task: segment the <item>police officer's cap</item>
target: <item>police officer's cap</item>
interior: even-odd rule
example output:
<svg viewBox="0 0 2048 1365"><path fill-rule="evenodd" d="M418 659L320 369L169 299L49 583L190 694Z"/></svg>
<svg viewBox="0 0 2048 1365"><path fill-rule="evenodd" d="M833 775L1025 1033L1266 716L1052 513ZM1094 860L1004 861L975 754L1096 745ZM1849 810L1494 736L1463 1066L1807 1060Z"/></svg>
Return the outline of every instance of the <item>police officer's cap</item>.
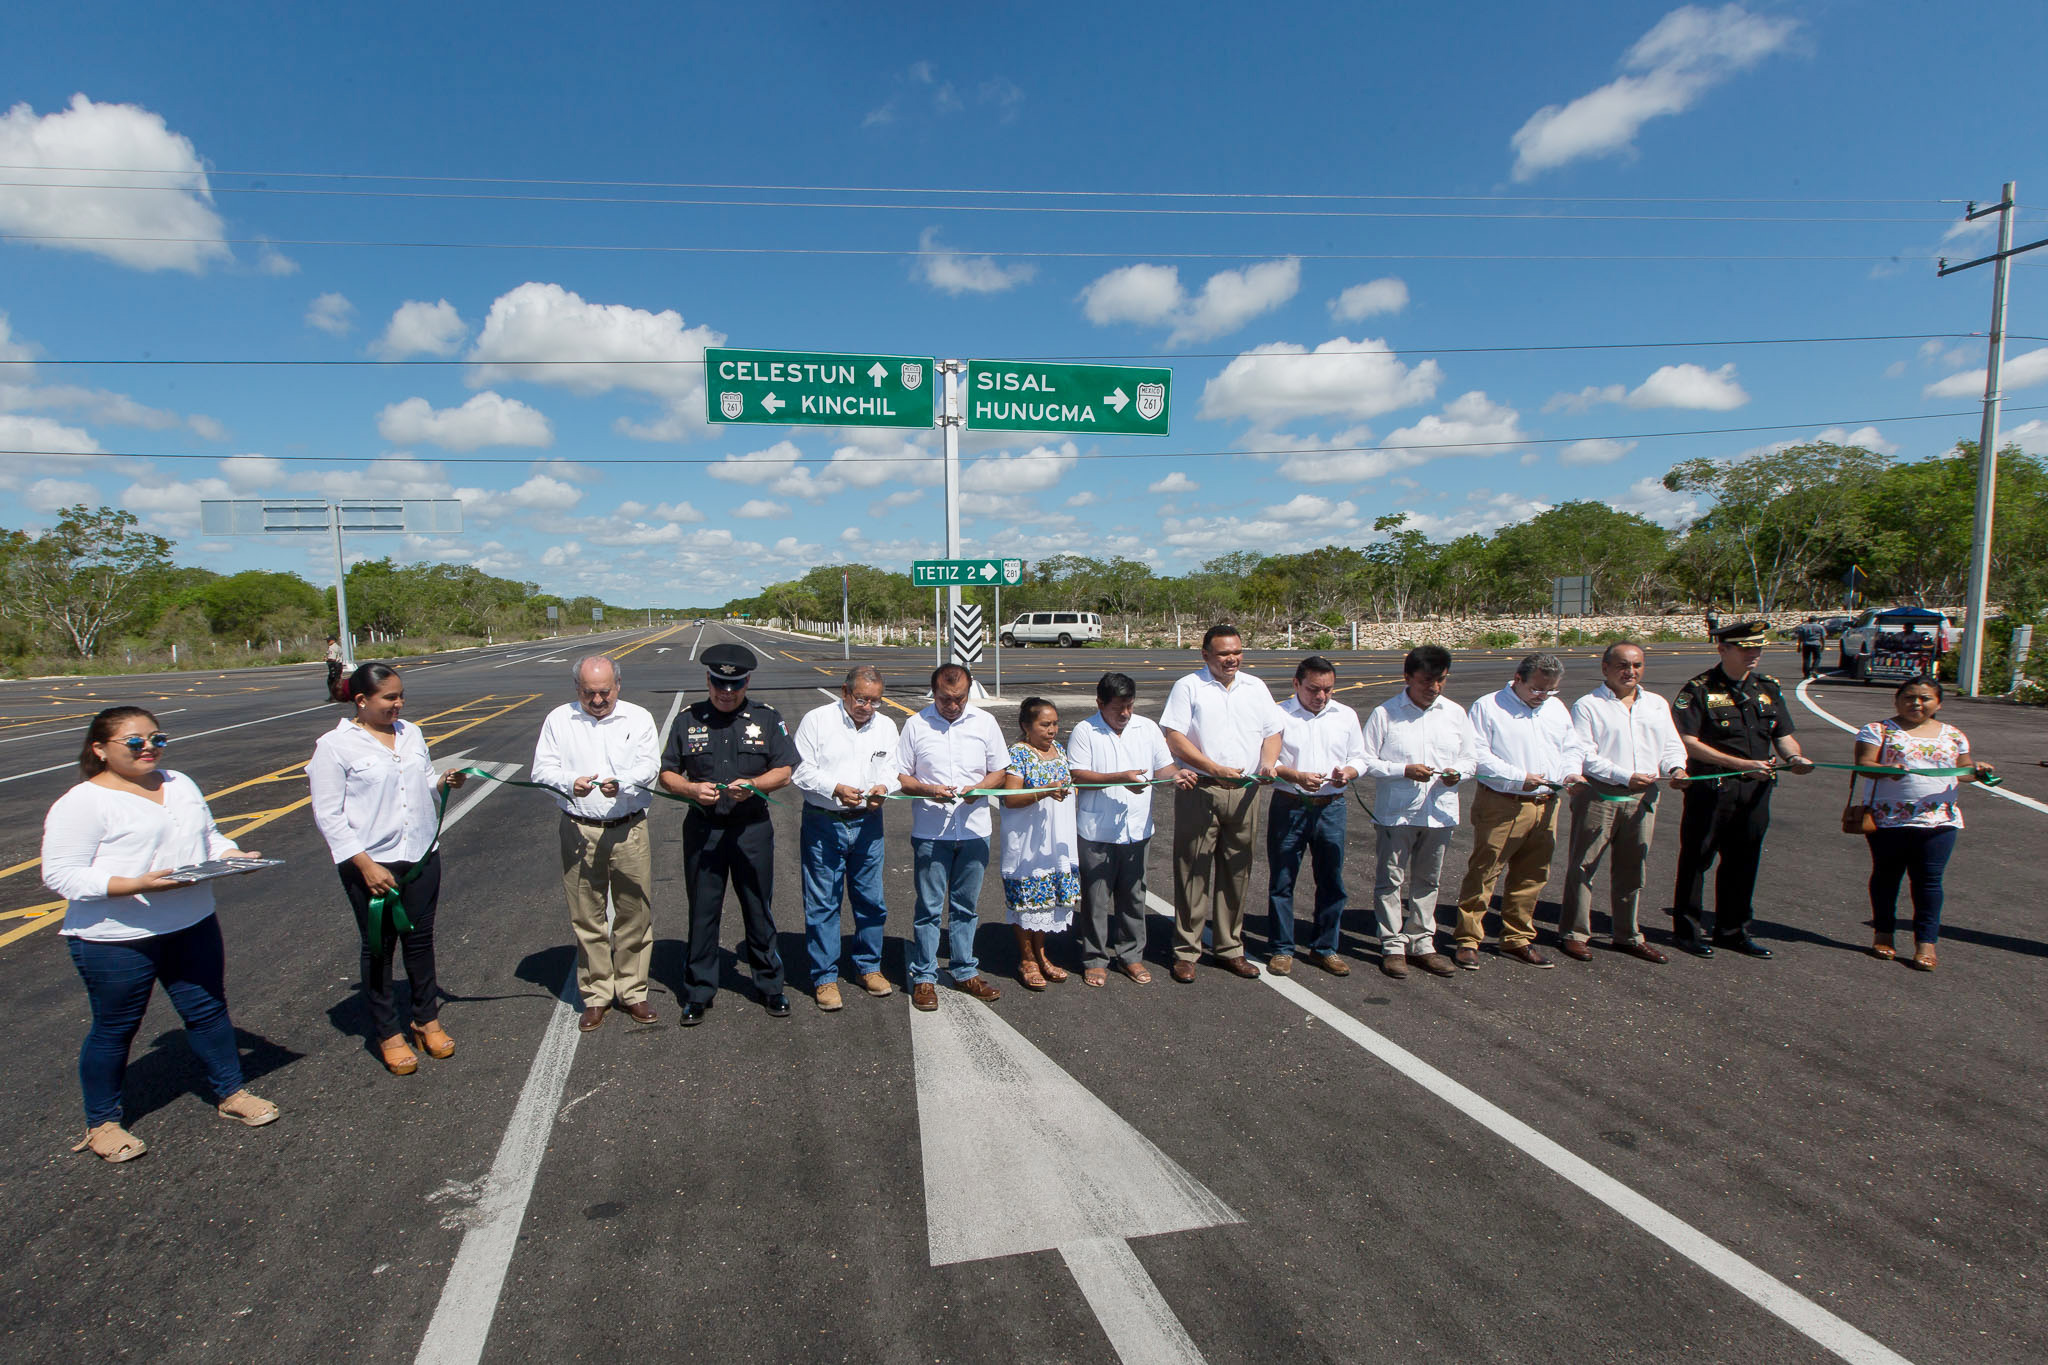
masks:
<svg viewBox="0 0 2048 1365"><path fill-rule="evenodd" d="M1714 636L1717 643L1744 647L1763 647L1767 641L1768 622L1759 618L1733 623L1722 627Z"/></svg>
<svg viewBox="0 0 2048 1365"><path fill-rule="evenodd" d="M743 683L758 666L757 657L751 650L740 644L728 643L716 645L704 651L701 658L710 676L722 682Z"/></svg>

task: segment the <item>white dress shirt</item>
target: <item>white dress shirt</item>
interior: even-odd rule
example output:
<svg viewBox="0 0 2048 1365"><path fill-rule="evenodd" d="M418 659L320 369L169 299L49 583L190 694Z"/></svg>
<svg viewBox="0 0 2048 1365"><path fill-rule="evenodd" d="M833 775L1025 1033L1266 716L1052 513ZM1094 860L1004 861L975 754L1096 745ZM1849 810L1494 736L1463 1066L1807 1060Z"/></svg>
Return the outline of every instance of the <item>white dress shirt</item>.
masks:
<svg viewBox="0 0 2048 1365"><path fill-rule="evenodd" d="M1196 749L1220 766L1236 768L1249 776L1257 770L1264 738L1280 732L1282 720L1265 683L1241 671L1226 689L1206 667L1174 682L1159 722L1161 729L1181 733Z"/></svg>
<svg viewBox="0 0 2048 1365"><path fill-rule="evenodd" d="M1663 697L1638 687L1632 706L1624 704L1605 682L1573 704L1572 717L1584 747L1584 773L1588 778L1607 785L1626 786L1637 772L1665 778L1686 771L1686 752L1674 723L1669 704Z"/></svg>
<svg viewBox="0 0 2048 1365"><path fill-rule="evenodd" d="M1437 771L1456 771L1462 780L1476 773L1478 762L1474 732L1464 707L1446 697L1438 697L1426 710L1416 705L1405 688L1373 711L1362 726L1363 770L1377 781L1372 814L1376 824L1453 828L1458 824L1460 808L1456 786L1433 777L1422 782L1404 776L1408 764L1423 764Z"/></svg>
<svg viewBox="0 0 2048 1365"><path fill-rule="evenodd" d="M1066 743L1071 767L1099 773L1141 772L1148 778L1175 763L1158 724L1133 712L1121 733L1115 732L1097 711L1076 724ZM1078 791L1077 837L1095 843L1128 844L1147 839L1154 833L1151 787L1136 793L1119 787Z"/></svg>
<svg viewBox="0 0 2048 1365"><path fill-rule="evenodd" d="M413 862L424 856L431 845L436 824L435 776L424 739L415 725L397 720L395 746L388 749L372 732L346 718L319 740L306 766L315 820L337 865L365 851L378 863Z"/></svg>
<svg viewBox="0 0 2048 1365"><path fill-rule="evenodd" d="M1556 696L1547 697L1534 709L1523 702L1509 685L1476 701L1469 712L1477 743L1479 777L1482 784L1502 793L1517 795L1548 795L1543 787L1531 791L1523 786L1527 773L1557 783L1582 774L1585 747L1564 704Z"/></svg>
<svg viewBox="0 0 2048 1365"><path fill-rule="evenodd" d="M1009 768L1008 747L996 720L986 712L969 706L957 721L949 722L940 716L934 704L904 721L896 753L899 773L923 783L966 789L978 783L987 774ZM959 840L990 837L992 827L987 797L946 803L921 799L913 802L912 839Z"/></svg>
<svg viewBox="0 0 2048 1365"><path fill-rule="evenodd" d="M1277 764L1299 771L1329 774L1345 766L1364 773L1364 752L1361 725L1354 708L1330 699L1320 712L1311 712L1294 696L1287 697L1278 707L1282 722L1282 741ZM1326 782L1312 792L1304 792L1295 784L1279 779L1277 788L1299 795L1327 796L1343 793L1344 786Z"/></svg>
<svg viewBox="0 0 2048 1365"><path fill-rule="evenodd" d="M216 860L238 846L219 832L197 785L178 771L162 770L162 804L140 795L83 780L58 799L47 812L41 852L43 884L69 901L60 934L96 941L134 940L176 932L204 920L216 909L211 882L116 897L107 895L109 880Z"/></svg>
<svg viewBox="0 0 2048 1365"><path fill-rule="evenodd" d="M836 787L843 785L864 793L879 786L889 793L901 790L897 761L898 729L892 720L875 711L864 726L855 725L842 700L807 712L796 731L795 742L799 758L791 782L803 791L806 804L836 813L851 813L835 796Z"/></svg>
<svg viewBox="0 0 2048 1365"><path fill-rule="evenodd" d="M591 717L580 702L563 703L546 717L537 742L532 765L532 780L572 792L576 778L594 775L601 780L616 779L620 785L617 797L606 797L596 785L582 798L556 798L563 812L587 820L616 820L648 808L660 769L660 743L652 713L640 706L620 699L603 719Z"/></svg>

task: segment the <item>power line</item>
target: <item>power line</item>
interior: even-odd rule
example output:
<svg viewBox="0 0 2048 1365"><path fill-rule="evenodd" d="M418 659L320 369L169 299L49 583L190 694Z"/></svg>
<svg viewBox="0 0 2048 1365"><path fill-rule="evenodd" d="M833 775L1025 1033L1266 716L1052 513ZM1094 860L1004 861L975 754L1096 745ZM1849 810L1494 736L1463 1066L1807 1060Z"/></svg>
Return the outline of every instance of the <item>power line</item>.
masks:
<svg viewBox="0 0 2048 1365"><path fill-rule="evenodd" d="M1798 422L1725 427L1506 440L1313 447L1243 448L1239 449L1076 453L1075 461L1105 461L1292 456L1434 451L1439 453L1573 444L1587 440L1634 441L1725 435L1744 435L1811 428L1827 428L1976 417L1977 413L1965 411L1807 420ZM728 458L575 456L546 454L520 456L449 458L406 455L408 461L457 467L562 463L573 465L721 466L738 463ZM190 461L259 458L288 463L311 462L370 465L392 456L306 455L223 455L185 452L81 451L53 449L0 449L0 455L51 457ZM834 464L925 464L943 460L942 453L913 456L872 456L808 466L828 470ZM748 461L748 468L794 467L805 462L801 457L787 461ZM2012 412L2048 410L2048 404L2007 407ZM1069 435L1073 433L1015 433L1021 436Z"/></svg>
<svg viewBox="0 0 2048 1365"><path fill-rule="evenodd" d="M1292 352L1191 352L1089 353L984 358L1023 362L1068 363L1137 359L1158 361L1251 358L1261 362L1369 356L1542 353L1655 349L1694 349L1941 340L1982 340L1984 333L1966 332L1589 343L1440 347L1423 345ZM34 359L8 363L57 366L319 368L545 367L592 365L615 366L702 366L702 358L561 359L525 358L286 359L212 358L165 359L152 357L115 359ZM2048 337L2006 333L2009 341L2048 341Z"/></svg>

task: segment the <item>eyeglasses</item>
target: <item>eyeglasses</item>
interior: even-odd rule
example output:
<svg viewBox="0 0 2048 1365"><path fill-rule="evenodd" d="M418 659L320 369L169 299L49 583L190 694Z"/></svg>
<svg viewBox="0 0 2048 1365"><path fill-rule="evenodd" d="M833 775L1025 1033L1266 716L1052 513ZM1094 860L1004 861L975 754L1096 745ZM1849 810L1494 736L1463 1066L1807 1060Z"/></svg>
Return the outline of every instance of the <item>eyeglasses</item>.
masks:
<svg viewBox="0 0 2048 1365"><path fill-rule="evenodd" d="M171 742L171 737L163 732L154 732L146 738L140 735L128 735L118 741L132 752L139 754L144 748L163 749Z"/></svg>

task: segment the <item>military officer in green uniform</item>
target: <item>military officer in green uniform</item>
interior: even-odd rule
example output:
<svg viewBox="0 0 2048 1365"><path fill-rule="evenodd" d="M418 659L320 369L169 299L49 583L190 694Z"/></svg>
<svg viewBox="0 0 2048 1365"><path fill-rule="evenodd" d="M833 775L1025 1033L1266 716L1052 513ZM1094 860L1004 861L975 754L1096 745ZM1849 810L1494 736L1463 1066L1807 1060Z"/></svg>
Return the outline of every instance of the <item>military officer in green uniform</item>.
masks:
<svg viewBox="0 0 2048 1365"><path fill-rule="evenodd" d="M1685 784L1673 918L1678 946L1699 957L1711 957L1716 946L1764 959L1772 952L1749 937L1752 900L1775 779L1781 769L1804 775L1814 769L1793 737L1793 722L1778 681L1754 671L1765 645L1767 622L1754 620L1725 625L1715 636L1721 663L1685 683L1673 701L1674 719L1688 756L1688 774L1696 777L1735 772L1741 776ZM1706 871L1718 859L1712 941L1703 930Z"/></svg>
<svg viewBox="0 0 2048 1365"><path fill-rule="evenodd" d="M720 924L728 884L737 893L744 922L743 956L751 970L754 985L770 1015L786 1018L790 1011L772 915L773 828L763 796L789 783L798 758L795 744L776 709L747 699L747 680L758 664L755 654L740 644L720 644L704 651L708 697L680 712L668 738L659 779L662 789L691 803L684 816L683 853L690 922L682 1026L698 1025L714 1001L718 983Z"/></svg>

